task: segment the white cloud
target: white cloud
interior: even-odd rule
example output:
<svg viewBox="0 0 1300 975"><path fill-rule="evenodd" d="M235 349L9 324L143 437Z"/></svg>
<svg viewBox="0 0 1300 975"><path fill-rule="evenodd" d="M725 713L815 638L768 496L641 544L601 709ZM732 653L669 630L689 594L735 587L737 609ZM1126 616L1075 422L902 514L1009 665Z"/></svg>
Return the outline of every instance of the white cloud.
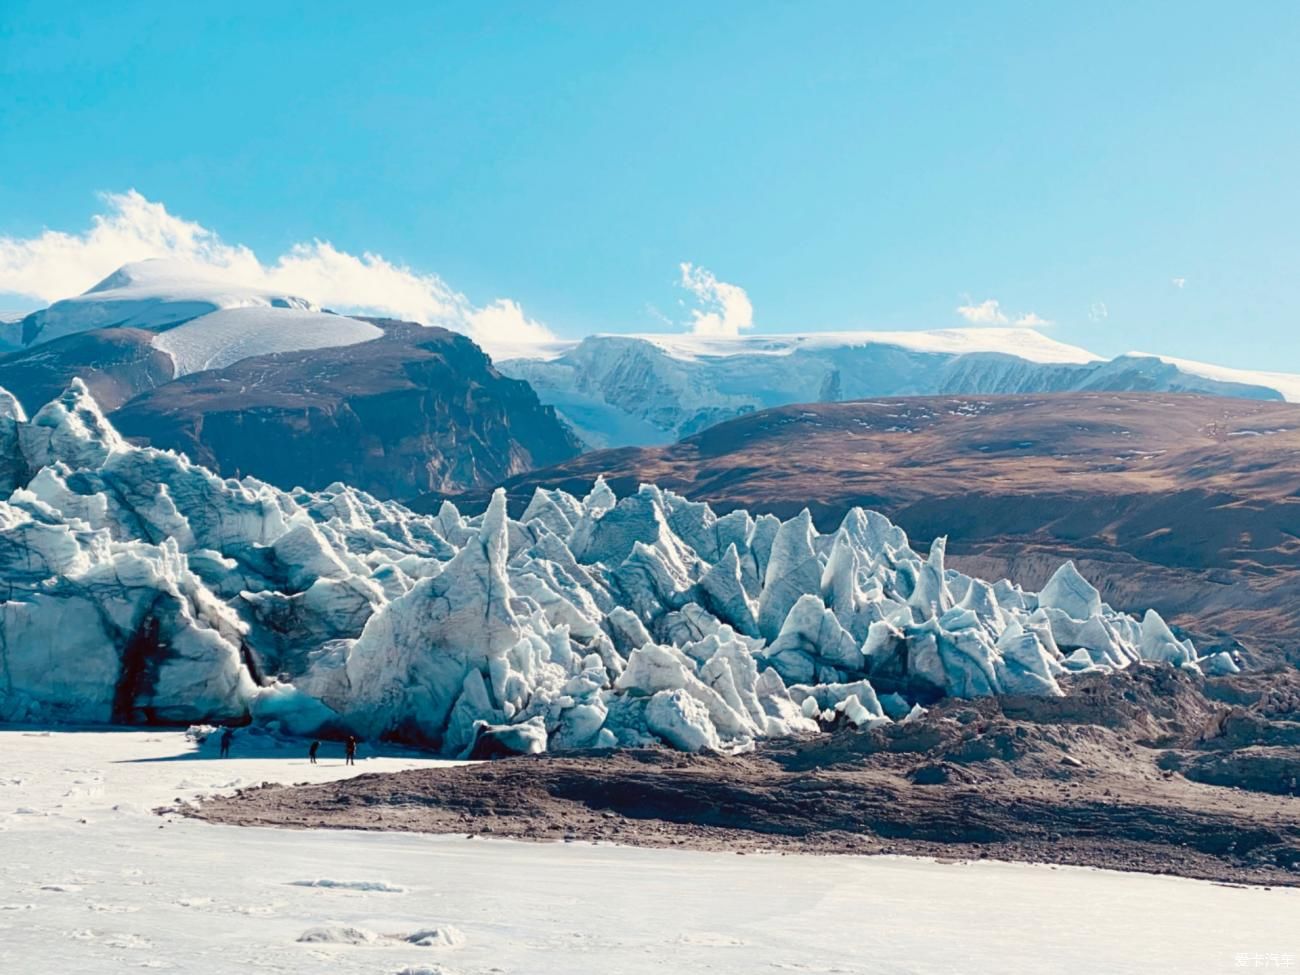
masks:
<svg viewBox="0 0 1300 975"><path fill-rule="evenodd" d="M702 308L691 309L692 330L695 334L714 337L737 337L743 331L753 327L753 307L743 287L720 281L707 269L683 261L680 266L680 286L695 295Z"/></svg>
<svg viewBox="0 0 1300 975"><path fill-rule="evenodd" d="M360 256L337 250L329 242L316 241L294 245L288 253L279 257L274 265L263 268L264 277L258 284L303 295L326 307L348 310L371 310L404 318L462 328L472 322L475 312L467 299L449 286L437 275L419 273L403 265L393 264L380 255L368 252Z"/></svg>
<svg viewBox="0 0 1300 975"><path fill-rule="evenodd" d="M977 304L973 303L960 306L956 309L957 313L973 324L986 325L1004 325L1008 323L1008 319L1005 313L1001 310L999 301L995 299L988 299Z"/></svg>
<svg viewBox="0 0 1300 975"><path fill-rule="evenodd" d="M1094 302L1090 307L1088 315L1089 319L1095 322L1102 321L1108 318L1109 313L1107 305L1103 302Z"/></svg>
<svg viewBox="0 0 1300 975"><path fill-rule="evenodd" d="M1028 312L1016 318L1014 322L1014 326L1030 328L1051 326L1054 322L1044 318L1033 312Z"/></svg>
<svg viewBox="0 0 1300 975"><path fill-rule="evenodd" d="M1181 290L1185 287L1187 280L1185 277L1175 277L1171 279L1171 283L1177 288Z"/></svg>
<svg viewBox="0 0 1300 975"><path fill-rule="evenodd" d="M297 244L267 264L246 246L224 242L216 232L170 213L165 206L134 191L103 194L107 212L93 216L90 228L80 234L49 230L28 239L0 235L0 291L50 302L83 292L127 262L160 257L185 261L232 282L300 295L320 305L340 311L386 315L456 328L488 347L552 339L554 335L543 325L527 317L516 302L501 298L477 308L436 274L419 272L374 253L350 254L321 239Z"/></svg>
<svg viewBox="0 0 1300 975"><path fill-rule="evenodd" d="M956 308L956 312L972 324L983 326L1002 326L1011 325L1028 328L1041 327L1052 325L1052 321L1044 318L1032 311L1017 315L1013 320L996 299L989 299L976 303L967 298L967 303Z"/></svg>
<svg viewBox="0 0 1300 975"><path fill-rule="evenodd" d="M652 303L645 304L645 311L646 315L661 325L670 328L675 326L676 322Z"/></svg>
<svg viewBox="0 0 1300 975"><path fill-rule="evenodd" d="M500 358L502 353L523 354L518 347L553 340L557 337L543 324L527 316L517 301L501 298L471 312L468 317L469 333L484 344Z"/></svg>
<svg viewBox="0 0 1300 975"><path fill-rule="evenodd" d="M109 212L93 216L91 228L80 235L50 230L28 239L0 236L0 291L26 295L49 302L84 291L123 264L152 257L166 256L186 260L241 277L260 267L250 250L225 244L211 231L168 213L162 204L152 203L133 190L123 194L105 194L103 198Z"/></svg>

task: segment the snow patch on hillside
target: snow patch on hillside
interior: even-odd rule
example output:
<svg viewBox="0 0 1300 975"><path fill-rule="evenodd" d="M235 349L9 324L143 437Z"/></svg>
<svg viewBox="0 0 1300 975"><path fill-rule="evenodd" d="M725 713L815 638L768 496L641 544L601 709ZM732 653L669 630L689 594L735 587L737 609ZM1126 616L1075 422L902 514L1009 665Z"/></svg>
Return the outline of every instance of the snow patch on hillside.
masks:
<svg viewBox="0 0 1300 975"><path fill-rule="evenodd" d="M227 309L204 315L163 332L154 339L154 347L168 354L174 362L176 376L213 369L220 369L244 359L267 354L354 345L380 337L384 332L373 324L348 317L311 310L254 306Z"/></svg>

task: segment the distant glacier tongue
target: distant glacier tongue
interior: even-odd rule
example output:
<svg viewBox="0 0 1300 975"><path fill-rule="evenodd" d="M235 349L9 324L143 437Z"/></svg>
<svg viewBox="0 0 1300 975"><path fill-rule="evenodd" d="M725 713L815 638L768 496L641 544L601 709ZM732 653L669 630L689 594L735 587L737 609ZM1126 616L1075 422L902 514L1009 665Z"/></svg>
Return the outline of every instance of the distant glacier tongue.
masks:
<svg viewBox="0 0 1300 975"><path fill-rule="evenodd" d="M1141 622L1108 606L1068 562L1038 595L1004 581L992 585L946 568L942 539L924 557L912 550L903 531L875 512L853 509L832 534L819 534L805 513L786 522L741 511L718 517L711 509L650 485L619 501L602 481L585 500L540 488L518 520L509 518L502 490L480 517L464 517L450 504L428 517L339 484L319 492L281 491L252 479L226 480L174 453L132 446L119 436L80 381L29 419L0 395L0 551L5 601L0 606L0 720L115 722L257 721L294 734L343 733L400 739L463 755L485 736L509 751L664 743L683 749L743 749L759 738L816 731L820 721L843 720L858 726L890 722L876 691L897 707L946 695L1063 694L1058 678L1071 671L1124 668L1143 658L1187 668L1235 669L1225 654L1203 658L1150 611Z"/></svg>

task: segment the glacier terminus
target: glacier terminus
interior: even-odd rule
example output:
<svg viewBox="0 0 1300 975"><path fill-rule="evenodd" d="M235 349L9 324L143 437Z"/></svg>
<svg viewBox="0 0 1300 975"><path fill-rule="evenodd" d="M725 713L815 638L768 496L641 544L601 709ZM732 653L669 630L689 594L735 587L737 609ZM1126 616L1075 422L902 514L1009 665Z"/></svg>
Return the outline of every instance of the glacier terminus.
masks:
<svg viewBox="0 0 1300 975"><path fill-rule="evenodd" d="M947 569L942 537L918 554L902 530L875 512L853 509L834 533L818 533L806 512L788 520L736 510L724 516L649 484L620 500L602 481L585 498L539 489L519 519L509 517L502 491L478 517L465 517L450 504L423 516L340 483L318 492L280 490L251 478L223 479L180 454L126 443L79 380L28 419L15 397L0 393L0 550L5 582L0 619L0 720L33 722L257 722L291 734L347 733L423 745L449 756L467 756L485 735L513 752L665 743L683 750L744 750L759 739L799 734L839 720L859 727L904 720L941 696L1062 695L1062 675L1156 661L1215 674L1237 669L1228 653L1202 655L1151 610L1139 619L1114 609L1066 562L1039 593Z"/></svg>

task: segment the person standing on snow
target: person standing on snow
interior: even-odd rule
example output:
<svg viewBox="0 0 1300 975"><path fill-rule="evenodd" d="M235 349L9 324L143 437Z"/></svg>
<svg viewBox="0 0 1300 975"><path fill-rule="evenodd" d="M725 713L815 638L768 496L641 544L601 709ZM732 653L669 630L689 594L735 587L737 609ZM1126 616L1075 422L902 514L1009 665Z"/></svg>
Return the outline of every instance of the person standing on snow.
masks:
<svg viewBox="0 0 1300 975"><path fill-rule="evenodd" d="M350 735L347 739L345 753L345 764L350 765L355 765L355 758L357 745L357 741L355 737Z"/></svg>
<svg viewBox="0 0 1300 975"><path fill-rule="evenodd" d="M313 740L309 748L309 758L310 764L317 764L317 755L320 745L320 740Z"/></svg>
<svg viewBox="0 0 1300 975"><path fill-rule="evenodd" d="M220 739L220 758L228 758L234 733L232 728L226 727Z"/></svg>

